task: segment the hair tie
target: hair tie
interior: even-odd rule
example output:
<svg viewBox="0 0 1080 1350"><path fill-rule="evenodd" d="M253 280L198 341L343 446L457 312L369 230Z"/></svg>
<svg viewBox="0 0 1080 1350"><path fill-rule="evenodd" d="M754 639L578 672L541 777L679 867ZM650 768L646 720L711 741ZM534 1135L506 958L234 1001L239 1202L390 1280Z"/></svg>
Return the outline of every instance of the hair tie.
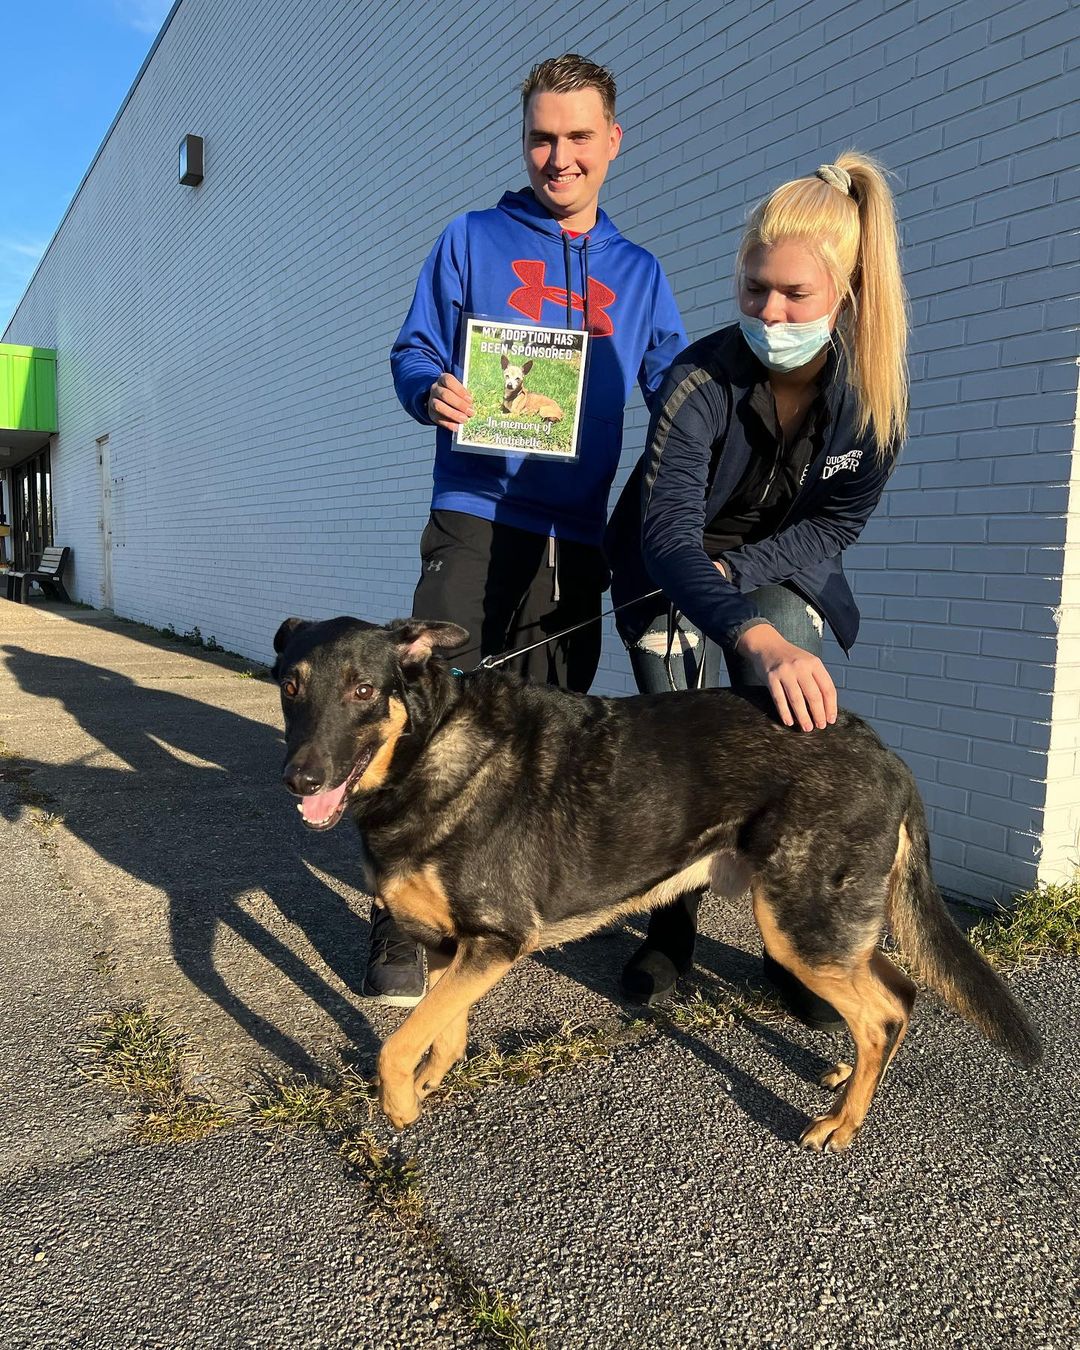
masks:
<svg viewBox="0 0 1080 1350"><path fill-rule="evenodd" d="M827 164L819 166L815 175L830 186L847 196L852 195L852 180L847 170L840 166Z"/></svg>

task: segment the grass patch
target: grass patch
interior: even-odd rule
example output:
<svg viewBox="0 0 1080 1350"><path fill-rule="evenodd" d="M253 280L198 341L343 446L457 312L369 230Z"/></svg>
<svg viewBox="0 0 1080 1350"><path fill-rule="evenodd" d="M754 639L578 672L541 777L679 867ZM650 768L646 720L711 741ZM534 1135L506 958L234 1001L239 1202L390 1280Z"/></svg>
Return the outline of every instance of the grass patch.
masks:
<svg viewBox="0 0 1080 1350"><path fill-rule="evenodd" d="M700 1032L727 1029L741 1021L750 1020L765 1023L775 1023L784 1019L786 1012L781 1002L772 995L745 984L732 988L710 983L707 987L695 986L689 993L677 996L649 1010L650 1020L657 1024L671 1026L683 1031Z"/></svg>
<svg viewBox="0 0 1080 1350"><path fill-rule="evenodd" d="M991 964L1000 968L1009 968L1046 955L1057 954L1073 957L1080 956L1080 883L1074 881L1064 884L1040 884L1015 896L1010 904L999 906L995 913L976 924L968 933L969 940Z"/></svg>
<svg viewBox="0 0 1080 1350"><path fill-rule="evenodd" d="M31 812L31 823L45 834L63 822L63 814L46 810L39 806L35 806Z"/></svg>
<svg viewBox="0 0 1080 1350"><path fill-rule="evenodd" d="M226 1109L206 1098L187 1092L184 1083L184 1066L187 1055L182 1038L163 1017L140 1007L130 1007L104 1017L95 1037L79 1050L90 1061L81 1068L86 1077L120 1089L140 1107L136 1135L146 1143L194 1142L231 1123Z"/></svg>
<svg viewBox="0 0 1080 1350"><path fill-rule="evenodd" d="M141 1141L148 1144L195 1143L233 1122L223 1106L207 1099L181 1094L176 1098L164 1103L161 1109L149 1109L141 1117L136 1132Z"/></svg>
<svg viewBox="0 0 1080 1350"><path fill-rule="evenodd" d="M580 1027L566 1022L553 1034L531 1042L522 1037L519 1048L507 1050L494 1046L459 1063L450 1070L435 1096L442 1099L464 1092L476 1092L505 1085L521 1086L541 1077L571 1069L582 1063L611 1055L616 1048L638 1037L646 1022L638 1020L609 1027Z"/></svg>
<svg viewBox="0 0 1080 1350"><path fill-rule="evenodd" d="M519 1311L501 1292L474 1284L467 1308L473 1326L495 1344L508 1346L516 1350L541 1350L542 1342L535 1333L529 1331L521 1324Z"/></svg>
<svg viewBox="0 0 1080 1350"><path fill-rule="evenodd" d="M391 1218L402 1229L413 1231L420 1225L423 1214L423 1195L418 1164L412 1157L403 1158L394 1156L389 1149L381 1145L370 1130L356 1135L347 1136L339 1146L339 1153L366 1184L371 1198L371 1207L373 1215Z"/></svg>
<svg viewBox="0 0 1080 1350"><path fill-rule="evenodd" d="M707 995L696 989L690 996L676 999L656 1009L657 1015L682 1030L705 1031L728 1028L736 1022L736 1004L730 997L718 992Z"/></svg>
<svg viewBox="0 0 1080 1350"><path fill-rule="evenodd" d="M314 1129L332 1135L355 1127L358 1121L371 1121L376 1098L373 1086L354 1071L347 1068L330 1082L318 1083L303 1077L271 1080L266 1094L251 1098L252 1113L261 1124L268 1128L280 1127L297 1130Z"/></svg>

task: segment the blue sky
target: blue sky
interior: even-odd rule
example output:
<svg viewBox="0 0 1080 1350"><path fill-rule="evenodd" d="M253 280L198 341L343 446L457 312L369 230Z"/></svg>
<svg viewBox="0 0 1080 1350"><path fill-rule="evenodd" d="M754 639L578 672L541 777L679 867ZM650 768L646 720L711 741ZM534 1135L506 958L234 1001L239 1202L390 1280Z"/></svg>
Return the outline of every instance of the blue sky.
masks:
<svg viewBox="0 0 1080 1350"><path fill-rule="evenodd" d="M5 57L3 64L4 106L2 149L0 153L0 336L61 219L171 7L172 0L37 0L36 4L5 7L3 26Z"/></svg>

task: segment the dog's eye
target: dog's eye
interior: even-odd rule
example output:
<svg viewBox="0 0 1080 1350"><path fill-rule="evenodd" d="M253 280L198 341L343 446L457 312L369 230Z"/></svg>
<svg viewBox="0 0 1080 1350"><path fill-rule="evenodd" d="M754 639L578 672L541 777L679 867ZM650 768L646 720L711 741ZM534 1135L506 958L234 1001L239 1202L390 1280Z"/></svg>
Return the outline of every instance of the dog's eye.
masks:
<svg viewBox="0 0 1080 1350"><path fill-rule="evenodd" d="M375 694L375 687L369 684L361 683L355 687L354 692L355 698L362 701L370 700Z"/></svg>
<svg viewBox="0 0 1080 1350"><path fill-rule="evenodd" d="M290 677L283 682L281 687L283 692L286 697L291 699L296 697L299 692L299 685L296 679Z"/></svg>

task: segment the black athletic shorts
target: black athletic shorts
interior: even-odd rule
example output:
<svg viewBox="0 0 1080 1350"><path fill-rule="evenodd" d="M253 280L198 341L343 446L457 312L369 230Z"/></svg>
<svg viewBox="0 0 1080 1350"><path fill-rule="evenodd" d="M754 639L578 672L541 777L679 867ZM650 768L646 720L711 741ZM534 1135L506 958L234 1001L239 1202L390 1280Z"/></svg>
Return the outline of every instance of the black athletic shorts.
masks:
<svg viewBox="0 0 1080 1350"><path fill-rule="evenodd" d="M421 573L413 604L413 617L457 623L469 631L469 641L448 657L463 670L472 669L483 656L497 655L536 643L542 644L501 666L531 679L586 693L598 667L602 637L602 595L610 579L600 548L548 537L459 512L434 510L421 538ZM593 620L572 634L546 642L544 638L586 620Z"/></svg>

